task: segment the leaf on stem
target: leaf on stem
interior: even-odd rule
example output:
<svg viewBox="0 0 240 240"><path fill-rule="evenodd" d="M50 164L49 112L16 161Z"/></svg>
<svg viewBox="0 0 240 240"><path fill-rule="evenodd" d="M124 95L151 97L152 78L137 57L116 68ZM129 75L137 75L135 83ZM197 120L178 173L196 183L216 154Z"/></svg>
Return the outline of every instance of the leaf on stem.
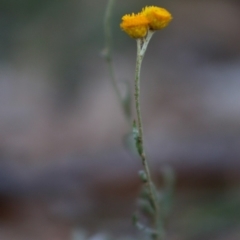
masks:
<svg viewBox="0 0 240 240"><path fill-rule="evenodd" d="M142 140L141 139L139 135L139 131L135 120L133 122L132 132L135 142L136 147L139 155L142 156L143 152Z"/></svg>
<svg viewBox="0 0 240 240"><path fill-rule="evenodd" d="M133 225L139 230L143 232L149 237L152 239L157 239L155 238L159 235L158 234L155 230L150 228L143 224L139 222L139 218L137 214L135 212L132 217Z"/></svg>
<svg viewBox="0 0 240 240"><path fill-rule="evenodd" d="M144 170L140 170L139 173L138 172L140 178L143 183L147 183L148 179L147 180L147 176Z"/></svg>

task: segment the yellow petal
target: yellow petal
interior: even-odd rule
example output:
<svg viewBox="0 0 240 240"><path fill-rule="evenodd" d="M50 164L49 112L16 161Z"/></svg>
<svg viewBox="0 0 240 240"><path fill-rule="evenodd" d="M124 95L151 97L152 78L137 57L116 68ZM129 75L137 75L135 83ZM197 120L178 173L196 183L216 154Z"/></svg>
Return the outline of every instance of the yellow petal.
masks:
<svg viewBox="0 0 240 240"><path fill-rule="evenodd" d="M166 9L154 6L148 6L144 8L141 13L149 20L149 28L152 30L159 30L167 26L172 19L172 16Z"/></svg>
<svg viewBox="0 0 240 240"><path fill-rule="evenodd" d="M136 14L131 14L133 15L128 14L123 16L122 19L120 26L127 34L133 38L142 38L146 36L148 29L149 20L146 17L146 16L140 13Z"/></svg>

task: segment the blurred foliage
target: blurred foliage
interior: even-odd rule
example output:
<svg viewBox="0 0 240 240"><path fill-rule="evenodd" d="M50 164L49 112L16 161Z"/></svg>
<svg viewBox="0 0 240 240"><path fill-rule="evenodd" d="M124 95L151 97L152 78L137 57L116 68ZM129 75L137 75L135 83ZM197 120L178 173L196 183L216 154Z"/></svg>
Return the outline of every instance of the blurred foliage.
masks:
<svg viewBox="0 0 240 240"><path fill-rule="evenodd" d="M50 0L52 1L44 0L1 0L0 3L0 8L2 13L9 14L15 14L13 15L19 19L17 20L29 20L33 17L34 17L47 7L50 5L54 5L59 4L59 3L65 1L63 0Z"/></svg>
<svg viewBox="0 0 240 240"><path fill-rule="evenodd" d="M198 200L194 198L194 199L191 203L187 205L185 210L183 214L178 221L178 229L181 233L179 234L185 236L184 239L210 239L209 236L219 236L223 233L228 234L236 228L238 229L240 225L240 196L237 190L236 192L222 194L210 193L206 193L204 201L202 196Z"/></svg>
<svg viewBox="0 0 240 240"><path fill-rule="evenodd" d="M85 47L78 34L80 30L75 32L73 30L78 23L77 18L77 11L82 9L74 9L74 2L70 2L63 0L58 1L56 0L49 1L45 0L13 0L7 1L4 0L0 2L0 29L1 33L0 42L0 57L2 62L6 62L12 64L14 58L21 52L19 56L24 57L25 52L31 51L31 58L35 59L43 56L48 59L52 73L52 82L56 91L54 98L57 105L64 106L73 101L76 94L77 86L81 78L78 77L79 72L84 68L81 62L81 52Z"/></svg>
<svg viewBox="0 0 240 240"><path fill-rule="evenodd" d="M32 21L51 5L58 6L60 2L64 2L64 0L57 1L57 0L48 1L46 0L19 0L21 1L15 0L0 0L0 30L1 34L0 41L0 55L3 61L7 59L13 54L13 49L16 43L16 39L20 33L16 32L22 27Z"/></svg>

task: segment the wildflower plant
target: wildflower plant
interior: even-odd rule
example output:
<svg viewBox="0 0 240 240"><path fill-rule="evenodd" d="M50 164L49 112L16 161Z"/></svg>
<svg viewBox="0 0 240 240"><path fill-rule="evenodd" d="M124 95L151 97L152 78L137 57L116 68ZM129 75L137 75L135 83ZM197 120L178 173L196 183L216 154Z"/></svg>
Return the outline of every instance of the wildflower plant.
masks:
<svg viewBox="0 0 240 240"><path fill-rule="evenodd" d="M135 75L134 88L134 98L136 113L136 120L133 121L132 130L132 135L134 139L137 152L142 161L143 169L139 172L139 176L143 184L143 190L139 198L139 203L140 211L133 216L133 222L139 229L143 231L154 240L162 240L164 237L164 221L168 212L173 188L174 176L170 168L166 168L163 175L163 179L165 180L165 192L159 192L153 183L149 166L145 151L143 129L140 102L140 75L142 62L150 40L156 31L158 31L166 27L172 21L172 16L166 9L154 6L147 6L138 13L127 14L122 17L122 21L120 24L121 29L132 38L136 40L137 44L137 51ZM149 218L149 224L146 225L139 222L139 215L145 213ZM107 11L108 14L110 10L109 6L112 6L114 0L109 0ZM117 88L117 93L122 103L124 102L118 89ZM105 20L105 30L108 29L108 22ZM115 89L116 91L116 82L114 82Z"/></svg>

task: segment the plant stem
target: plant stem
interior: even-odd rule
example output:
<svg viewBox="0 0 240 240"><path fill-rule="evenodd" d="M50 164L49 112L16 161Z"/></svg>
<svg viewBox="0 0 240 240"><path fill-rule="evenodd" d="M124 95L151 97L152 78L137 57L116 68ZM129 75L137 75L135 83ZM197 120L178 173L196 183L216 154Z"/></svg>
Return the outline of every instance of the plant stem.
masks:
<svg viewBox="0 0 240 240"><path fill-rule="evenodd" d="M117 83L114 72L112 57L112 46L111 48L112 43L111 24L112 10L115 3L115 0L109 0L106 8L104 20L105 43L104 54L105 59L107 63L109 73L111 82L116 95L119 103L125 116L128 121L130 121L130 118L129 113L126 112L126 110L123 99L124 100Z"/></svg>
<svg viewBox="0 0 240 240"><path fill-rule="evenodd" d="M111 42L112 38L111 33L111 24L110 26L111 21L111 17L112 11L115 1L116 0L109 0L107 6L104 19L104 23L105 39L105 55L106 61L108 65L108 68L113 87L120 102L121 102L121 95L118 87L117 84L114 73L112 59Z"/></svg>
<svg viewBox="0 0 240 240"><path fill-rule="evenodd" d="M154 210L155 214L154 219L155 226L157 231L157 235L155 239L162 239L160 232L162 232L162 229L160 221L158 201L156 193L149 168L149 165L146 156L144 148L143 130L141 113L140 100L140 76L142 61L149 42L153 34L153 32L149 31L147 36L143 39L137 39L137 57L136 61L135 82L135 103L137 119L137 126L139 134L138 138L138 142L140 146L141 151L139 154L141 158L142 162L146 175L147 180L146 184L148 188L149 194Z"/></svg>

